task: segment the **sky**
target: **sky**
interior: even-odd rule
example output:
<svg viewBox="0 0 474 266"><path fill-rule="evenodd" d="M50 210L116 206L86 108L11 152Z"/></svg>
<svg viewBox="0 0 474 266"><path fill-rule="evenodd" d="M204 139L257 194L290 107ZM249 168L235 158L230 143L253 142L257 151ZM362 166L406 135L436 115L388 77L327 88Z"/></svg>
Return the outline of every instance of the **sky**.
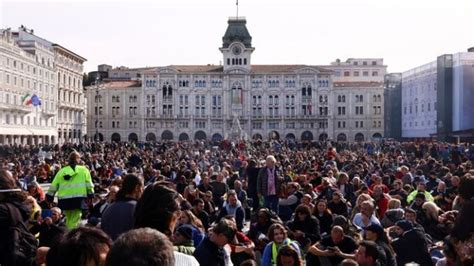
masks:
<svg viewBox="0 0 474 266"><path fill-rule="evenodd" d="M389 72L401 72L434 60L441 54L463 52L469 47L474 47L474 0L285 0L239 0L239 16L245 16L255 50L252 56L252 64L294 64L327 65L339 58L344 61L348 58L383 58ZM222 37L226 30L228 17L236 15L236 0L115 0L50 1L32 0L0 0L0 28L17 29L21 24L34 30L36 35L61 45L86 58L85 71L95 71L99 64L134 67L177 65L218 64L223 60L219 48L222 44Z"/></svg>

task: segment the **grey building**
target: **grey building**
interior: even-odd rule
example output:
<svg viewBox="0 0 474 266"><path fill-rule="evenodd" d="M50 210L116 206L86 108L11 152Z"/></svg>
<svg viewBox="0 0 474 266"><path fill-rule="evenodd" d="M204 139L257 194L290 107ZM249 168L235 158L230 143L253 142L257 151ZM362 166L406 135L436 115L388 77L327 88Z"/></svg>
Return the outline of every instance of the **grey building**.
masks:
<svg viewBox="0 0 474 266"><path fill-rule="evenodd" d="M386 138L401 139L402 133L402 109L401 105L402 99L401 89L402 85L402 73L391 73L384 76L384 117L385 127L384 129Z"/></svg>

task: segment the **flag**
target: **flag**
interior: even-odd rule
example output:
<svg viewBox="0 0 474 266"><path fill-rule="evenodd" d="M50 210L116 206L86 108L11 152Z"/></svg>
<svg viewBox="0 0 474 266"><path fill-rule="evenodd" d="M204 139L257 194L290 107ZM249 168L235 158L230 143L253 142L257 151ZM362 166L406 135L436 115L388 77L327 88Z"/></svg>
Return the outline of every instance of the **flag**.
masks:
<svg viewBox="0 0 474 266"><path fill-rule="evenodd" d="M31 103L31 97L29 93L28 93L21 98L23 104L26 105L30 105Z"/></svg>
<svg viewBox="0 0 474 266"><path fill-rule="evenodd" d="M36 107L36 106L40 106L41 104L41 102L39 98L35 93L31 98L30 100L31 104Z"/></svg>
<svg viewBox="0 0 474 266"><path fill-rule="evenodd" d="M312 115L312 107L310 102L307 108L308 110L308 114L311 115Z"/></svg>

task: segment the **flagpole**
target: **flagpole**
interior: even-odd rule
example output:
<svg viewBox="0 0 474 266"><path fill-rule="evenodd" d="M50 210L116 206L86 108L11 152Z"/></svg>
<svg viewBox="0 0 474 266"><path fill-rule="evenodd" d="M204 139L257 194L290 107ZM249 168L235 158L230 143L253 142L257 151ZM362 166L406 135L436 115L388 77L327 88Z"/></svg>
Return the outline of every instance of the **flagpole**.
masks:
<svg viewBox="0 0 474 266"><path fill-rule="evenodd" d="M238 0L236 0L236 19L238 19Z"/></svg>

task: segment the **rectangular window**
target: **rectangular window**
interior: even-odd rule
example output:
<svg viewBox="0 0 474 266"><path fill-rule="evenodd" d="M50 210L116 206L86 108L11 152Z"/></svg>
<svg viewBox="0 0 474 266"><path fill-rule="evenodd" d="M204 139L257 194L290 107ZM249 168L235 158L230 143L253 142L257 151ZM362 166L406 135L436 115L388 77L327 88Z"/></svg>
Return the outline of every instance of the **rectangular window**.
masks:
<svg viewBox="0 0 474 266"><path fill-rule="evenodd" d="M354 71L354 76L358 77L359 75L359 71Z"/></svg>
<svg viewBox="0 0 474 266"><path fill-rule="evenodd" d="M345 77L350 76L350 72L349 71L345 71L344 74L344 76L347 76Z"/></svg>

